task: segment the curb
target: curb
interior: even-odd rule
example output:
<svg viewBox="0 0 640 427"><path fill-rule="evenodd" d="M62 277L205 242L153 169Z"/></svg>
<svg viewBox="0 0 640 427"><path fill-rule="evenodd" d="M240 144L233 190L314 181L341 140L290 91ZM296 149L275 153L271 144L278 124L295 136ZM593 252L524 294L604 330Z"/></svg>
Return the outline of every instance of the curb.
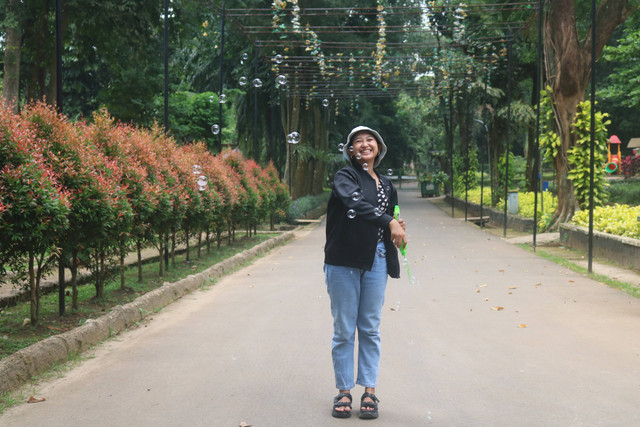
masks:
<svg viewBox="0 0 640 427"><path fill-rule="evenodd" d="M155 312L197 289L209 280L216 279L276 247L293 240L295 229L261 243L254 247L214 265L195 275L191 275L177 282L171 283L165 282L162 286L139 297L131 303L114 307L110 312L96 319L89 319L82 326L44 340L22 349L0 361L0 394L14 390L35 376L44 372L56 364L65 362L73 355L78 354L106 339L117 334Z"/></svg>

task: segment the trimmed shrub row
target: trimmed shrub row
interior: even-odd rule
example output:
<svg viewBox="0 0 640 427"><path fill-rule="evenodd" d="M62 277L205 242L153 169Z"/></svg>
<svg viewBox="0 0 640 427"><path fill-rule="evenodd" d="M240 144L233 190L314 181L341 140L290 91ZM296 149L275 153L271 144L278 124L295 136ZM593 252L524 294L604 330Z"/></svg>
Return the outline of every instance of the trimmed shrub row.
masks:
<svg viewBox="0 0 640 427"><path fill-rule="evenodd" d="M57 263L59 267L68 267L72 272L71 285L75 295L75 276L80 266L88 266L94 273L96 296L101 298L110 261L120 259L121 269L125 255L134 244L139 251L145 245L154 244L162 255L167 241L175 242L178 232L185 237L205 234L209 244L209 233L216 234L218 242L225 231L230 239L238 228L245 228L248 234L260 222L279 214L283 219L290 203L288 189L280 180L273 164L261 168L254 160L245 159L238 150L228 150L213 156L202 142L180 146L157 125L149 130L115 122L105 109L94 114L91 122L71 122L43 103L35 103L26 107L19 116L0 104L0 274L6 274L10 269L13 280L27 287L31 294L31 322L38 323L40 278ZM164 265L159 262L160 275Z"/></svg>

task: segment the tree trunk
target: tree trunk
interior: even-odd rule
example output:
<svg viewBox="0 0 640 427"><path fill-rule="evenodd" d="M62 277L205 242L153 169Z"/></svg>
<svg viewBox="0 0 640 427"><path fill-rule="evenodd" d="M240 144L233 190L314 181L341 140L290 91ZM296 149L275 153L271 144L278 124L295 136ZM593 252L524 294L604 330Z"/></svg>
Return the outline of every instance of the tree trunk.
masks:
<svg viewBox="0 0 640 427"><path fill-rule="evenodd" d="M28 265L30 300L30 319L31 325L36 326L39 320L39 304L38 291L36 287L34 260L35 259L34 254L30 252L29 254Z"/></svg>
<svg viewBox="0 0 640 427"><path fill-rule="evenodd" d="M142 265L141 242L142 241L138 240L136 241L137 261L138 279L138 283L142 283L143 279L143 277L142 272L143 274Z"/></svg>
<svg viewBox="0 0 640 427"><path fill-rule="evenodd" d="M4 64L3 74L2 97L5 102L11 105L14 113L18 113L19 109L20 75L22 37L21 18L21 0L9 0L5 8L5 20L14 17L13 21L14 25L7 26L5 30L5 41Z"/></svg>
<svg viewBox="0 0 640 427"><path fill-rule="evenodd" d="M558 207L553 216L551 228L555 228L572 217L577 205L572 183L568 178L569 165L567 159L567 151L575 145L576 137L571 132L571 126L574 120L578 104L584 100L585 92L590 83L592 38L590 28L583 40L579 40L576 22L574 0L547 0L544 24L544 50L547 81L552 88L552 97L556 123L556 132L562 141L559 156L554 161L558 182ZM597 10L596 57L599 57L610 36L617 26L628 18L639 6L632 0L601 0Z"/></svg>
<svg viewBox="0 0 640 427"><path fill-rule="evenodd" d="M123 290L126 288L125 283L125 264L126 248L124 242L120 243L119 259L120 279L120 289Z"/></svg>
<svg viewBox="0 0 640 427"><path fill-rule="evenodd" d="M158 251L159 249L159 269L158 273L160 277L163 277L164 273L164 246L163 242L165 242L164 236L163 233L160 233L159 236Z"/></svg>
<svg viewBox="0 0 640 427"><path fill-rule="evenodd" d="M79 305L78 302L77 274L78 266L79 268L78 250L73 248L72 252L72 256L70 269L71 273L72 300L72 310L78 310Z"/></svg>

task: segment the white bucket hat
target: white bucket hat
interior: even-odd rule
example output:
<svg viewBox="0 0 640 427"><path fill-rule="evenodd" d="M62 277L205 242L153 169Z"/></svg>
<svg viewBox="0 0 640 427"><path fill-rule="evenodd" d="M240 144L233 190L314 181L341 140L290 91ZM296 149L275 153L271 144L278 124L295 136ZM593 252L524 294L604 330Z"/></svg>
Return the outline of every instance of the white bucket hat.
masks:
<svg viewBox="0 0 640 427"><path fill-rule="evenodd" d="M380 146L380 152L376 159L374 163L374 167L378 167L381 161L387 152L387 148L382 138L377 131L365 126L358 126L353 128L347 137L346 143L343 149L343 156L347 161L351 161L351 157L349 154L349 148L352 144L352 139L356 134L360 132L365 131L373 135L376 140Z"/></svg>

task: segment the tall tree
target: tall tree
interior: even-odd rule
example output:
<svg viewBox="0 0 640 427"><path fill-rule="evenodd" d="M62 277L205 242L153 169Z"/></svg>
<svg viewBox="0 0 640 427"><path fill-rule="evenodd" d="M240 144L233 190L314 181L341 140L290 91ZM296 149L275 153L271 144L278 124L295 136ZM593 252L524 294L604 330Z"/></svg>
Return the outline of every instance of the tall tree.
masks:
<svg viewBox="0 0 640 427"><path fill-rule="evenodd" d="M20 81L20 62L22 41L21 14L21 0L7 0L4 7L0 6L5 13L4 19L0 21L3 25L5 29L5 43L4 64L2 90L2 97L4 101L10 103L14 112L18 112L19 105Z"/></svg>
<svg viewBox="0 0 640 427"><path fill-rule="evenodd" d="M579 105L584 99L586 90L589 85L591 73L592 45L591 28L580 32L577 6L575 0L546 0L545 5L544 30L544 49L546 72L548 83L552 88L553 107L556 119L557 133L561 140L561 149L554 160L558 183L558 207L553 217L553 226L569 220L573 215L577 206L573 185L568 175L570 167L567 156L568 151L575 146L577 137L572 132L571 127ZM595 45L596 57L599 57L615 28L622 23L640 6L638 0L601 0L598 5L596 16L597 25ZM580 7L585 8L584 3Z"/></svg>

